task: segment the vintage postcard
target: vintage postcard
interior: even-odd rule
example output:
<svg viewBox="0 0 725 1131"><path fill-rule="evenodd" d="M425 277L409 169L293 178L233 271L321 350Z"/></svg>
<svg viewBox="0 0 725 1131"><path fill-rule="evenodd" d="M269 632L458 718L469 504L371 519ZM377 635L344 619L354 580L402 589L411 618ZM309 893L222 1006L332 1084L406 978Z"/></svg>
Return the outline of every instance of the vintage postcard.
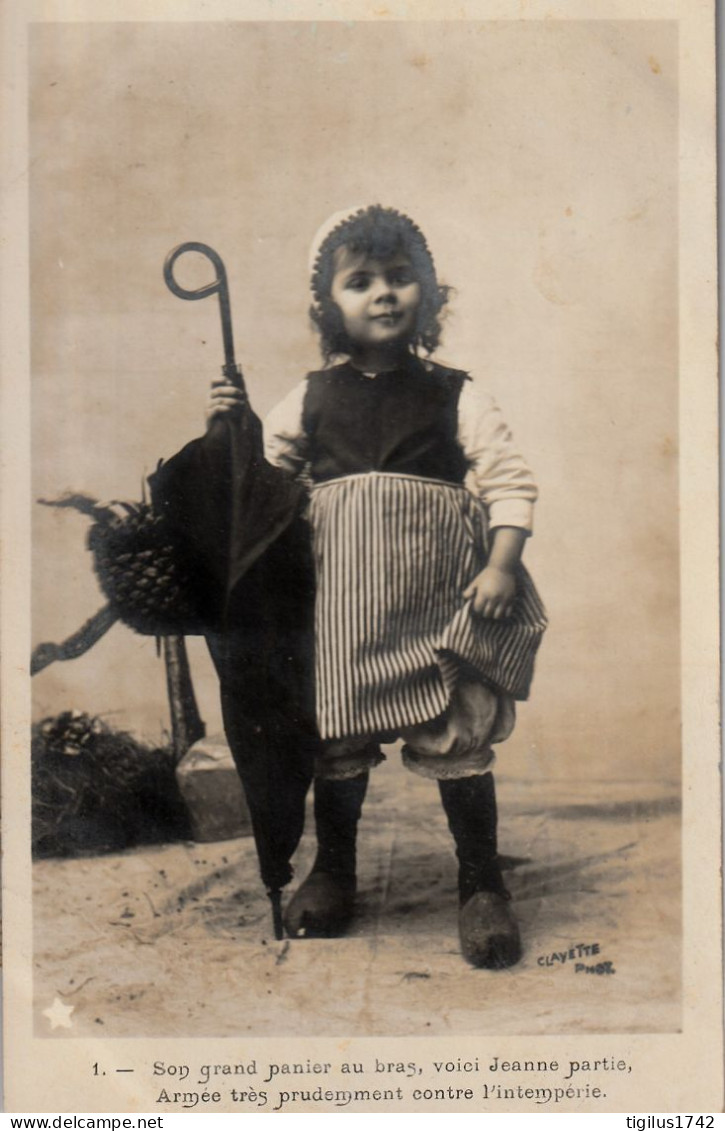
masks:
<svg viewBox="0 0 725 1131"><path fill-rule="evenodd" d="M5 1102L9 1112L719 1112L723 1101L715 160L715 15L712 0L422 1L418 4L40 0L4 9L2 363L3 427L2 671Z"/></svg>

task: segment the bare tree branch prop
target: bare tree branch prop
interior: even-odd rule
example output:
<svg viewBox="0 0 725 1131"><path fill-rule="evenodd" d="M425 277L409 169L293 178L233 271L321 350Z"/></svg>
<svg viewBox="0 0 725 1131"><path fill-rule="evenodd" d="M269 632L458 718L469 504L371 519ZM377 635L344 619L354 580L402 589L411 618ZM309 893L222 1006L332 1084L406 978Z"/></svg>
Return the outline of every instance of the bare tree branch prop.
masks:
<svg viewBox="0 0 725 1131"><path fill-rule="evenodd" d="M109 603L100 609L73 634L60 644L49 642L40 643L32 652L30 670L31 676L36 674L54 662L75 659L87 652L113 625L120 618Z"/></svg>

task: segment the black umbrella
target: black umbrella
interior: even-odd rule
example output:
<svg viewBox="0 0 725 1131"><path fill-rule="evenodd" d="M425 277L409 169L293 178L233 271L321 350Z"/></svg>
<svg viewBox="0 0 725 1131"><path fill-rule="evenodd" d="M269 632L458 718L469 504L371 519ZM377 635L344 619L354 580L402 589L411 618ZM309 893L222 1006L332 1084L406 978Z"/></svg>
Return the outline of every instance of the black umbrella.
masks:
<svg viewBox="0 0 725 1131"><path fill-rule="evenodd" d="M314 578L308 527L302 515L305 494L300 486L264 460L261 423L246 399L240 410L214 419L203 438L192 441L161 467L150 480L154 508L166 518L193 567L196 595L208 645L219 677L225 732L243 784L250 812L262 879L272 902L276 937L282 938L280 892L293 876L290 861L302 835L305 802L319 745L314 716L313 675L313 623ZM225 354L224 375L243 390L242 374L235 360L226 273L218 253L202 243L186 243L171 251L163 269L168 287L182 299L198 299L218 294ZM200 252L213 262L217 276L211 284L192 291L182 288L172 274L177 258L188 251Z"/></svg>

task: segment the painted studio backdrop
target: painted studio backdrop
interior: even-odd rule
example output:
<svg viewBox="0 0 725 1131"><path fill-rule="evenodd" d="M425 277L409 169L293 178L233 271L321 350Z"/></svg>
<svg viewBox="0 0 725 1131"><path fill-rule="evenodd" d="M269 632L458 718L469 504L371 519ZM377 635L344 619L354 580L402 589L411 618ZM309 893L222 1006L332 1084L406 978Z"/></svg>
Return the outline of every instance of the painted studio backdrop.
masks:
<svg viewBox="0 0 725 1131"><path fill-rule="evenodd" d="M438 357L488 383L541 488L535 530L524 555L551 617L529 702L520 706L517 730L497 755L501 782L613 785L626 798L644 782L676 785L679 777L677 214L677 25L653 22L382 22L36 25L30 35L33 498L80 490L100 499L139 499L143 477L203 430L206 389L224 361L216 302L182 303L167 290L161 270L169 249L186 240L204 241L221 253L228 271L237 352L254 408L262 416L320 360L308 317L307 251L316 228L335 210L377 201L409 213L427 236L441 281L454 287ZM99 716L155 744L169 728L164 669L152 642L118 623L85 657L49 666L32 680L36 719L73 708ZM87 524L79 515L34 506L34 642L64 639L104 603L84 543ZM201 640L188 642L196 694L209 733L221 730L217 681Z"/></svg>

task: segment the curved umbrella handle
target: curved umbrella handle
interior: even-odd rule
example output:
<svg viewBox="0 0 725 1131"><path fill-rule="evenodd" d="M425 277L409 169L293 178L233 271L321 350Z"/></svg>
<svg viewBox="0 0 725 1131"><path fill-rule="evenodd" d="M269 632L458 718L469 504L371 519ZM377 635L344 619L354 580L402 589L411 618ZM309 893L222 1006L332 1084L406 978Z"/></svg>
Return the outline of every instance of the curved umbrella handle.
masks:
<svg viewBox="0 0 725 1131"><path fill-rule="evenodd" d="M237 385L243 387L241 372L235 360L227 275L223 261L216 251L206 244L195 241L190 241L177 246L168 254L164 263L164 278L169 289L178 297L188 300L198 300L218 293L225 358L223 373ZM212 282L194 290L186 289L179 284L174 275L174 267L180 256L188 252L199 252L211 261L216 271L216 277Z"/></svg>

